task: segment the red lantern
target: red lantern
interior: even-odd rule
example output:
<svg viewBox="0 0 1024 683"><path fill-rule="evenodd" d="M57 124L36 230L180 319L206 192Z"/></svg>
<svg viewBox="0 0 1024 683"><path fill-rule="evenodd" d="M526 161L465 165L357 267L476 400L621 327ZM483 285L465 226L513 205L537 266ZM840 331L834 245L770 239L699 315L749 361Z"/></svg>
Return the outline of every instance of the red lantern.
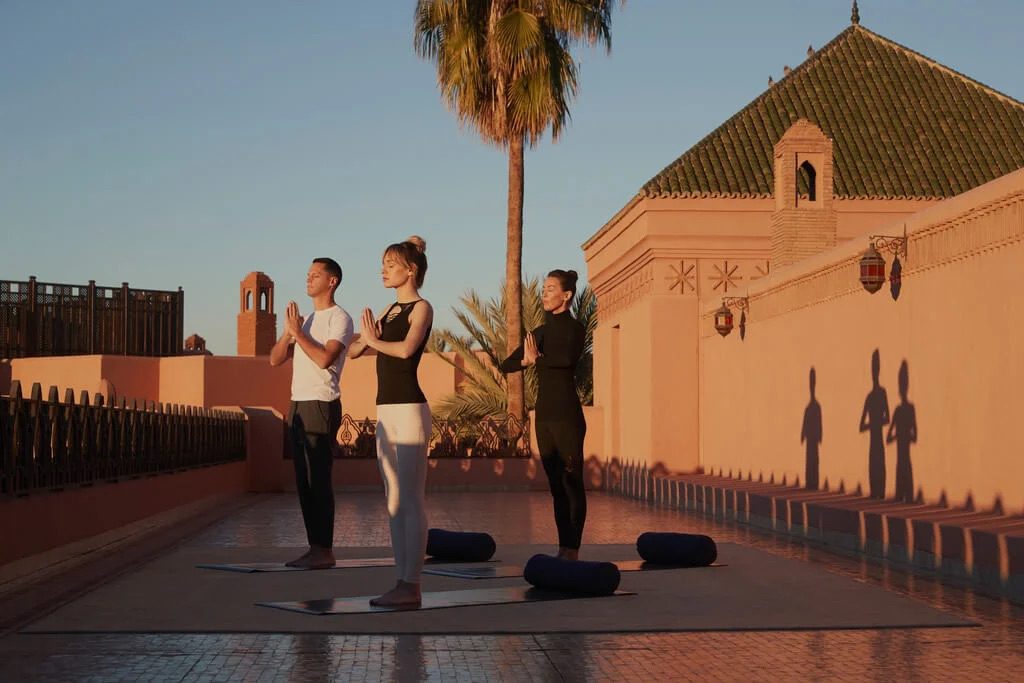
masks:
<svg viewBox="0 0 1024 683"><path fill-rule="evenodd" d="M733 328L733 315L730 309L724 303L721 307L715 311L714 318L715 324L715 328L720 335L724 337L728 335Z"/></svg>
<svg viewBox="0 0 1024 683"><path fill-rule="evenodd" d="M885 261L875 248L872 242L860 260L860 280L864 288L870 293L875 293L880 289L886 280L885 271Z"/></svg>

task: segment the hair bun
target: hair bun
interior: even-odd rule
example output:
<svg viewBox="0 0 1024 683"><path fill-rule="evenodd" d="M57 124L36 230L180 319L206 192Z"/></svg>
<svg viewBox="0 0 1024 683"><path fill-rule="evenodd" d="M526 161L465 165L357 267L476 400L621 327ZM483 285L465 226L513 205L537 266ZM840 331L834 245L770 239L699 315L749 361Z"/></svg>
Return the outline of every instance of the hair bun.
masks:
<svg viewBox="0 0 1024 683"><path fill-rule="evenodd" d="M411 235L406 241L414 246L420 253L425 253L426 245L425 241L420 236L416 235Z"/></svg>

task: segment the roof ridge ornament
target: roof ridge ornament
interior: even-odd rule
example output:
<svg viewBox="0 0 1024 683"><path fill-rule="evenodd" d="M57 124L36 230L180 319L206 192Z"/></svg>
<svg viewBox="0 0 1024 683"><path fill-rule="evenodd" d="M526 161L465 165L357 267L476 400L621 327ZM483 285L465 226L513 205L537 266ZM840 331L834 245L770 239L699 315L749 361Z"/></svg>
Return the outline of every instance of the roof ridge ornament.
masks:
<svg viewBox="0 0 1024 683"><path fill-rule="evenodd" d="M852 6L851 17L851 25L860 25L860 17L858 4L857 0L853 0Z"/></svg>

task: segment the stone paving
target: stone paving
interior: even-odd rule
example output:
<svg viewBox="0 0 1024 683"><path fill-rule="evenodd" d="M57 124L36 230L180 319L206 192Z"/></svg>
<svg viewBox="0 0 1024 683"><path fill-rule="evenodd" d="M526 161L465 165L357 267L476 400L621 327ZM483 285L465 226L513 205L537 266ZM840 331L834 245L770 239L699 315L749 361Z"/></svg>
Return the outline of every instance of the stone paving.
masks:
<svg viewBox="0 0 1024 683"><path fill-rule="evenodd" d="M620 681L935 680L1017 681L1024 666L1024 612L1022 608L861 559L847 558L745 527L602 494L591 494L585 543L630 543L644 530L671 530L707 533L719 541L746 544L903 594L980 623L980 627L959 628L558 635L390 636L303 634L96 634L40 635L12 633L0 639L0 681L573 681L596 680ZM548 495L539 493L436 493L429 496L431 527L489 530L500 544L546 543L555 537ZM294 496L252 496L252 502L184 541L189 548L300 547L304 541ZM370 493L339 493L336 543L340 546L387 546L389 541L381 498Z"/></svg>

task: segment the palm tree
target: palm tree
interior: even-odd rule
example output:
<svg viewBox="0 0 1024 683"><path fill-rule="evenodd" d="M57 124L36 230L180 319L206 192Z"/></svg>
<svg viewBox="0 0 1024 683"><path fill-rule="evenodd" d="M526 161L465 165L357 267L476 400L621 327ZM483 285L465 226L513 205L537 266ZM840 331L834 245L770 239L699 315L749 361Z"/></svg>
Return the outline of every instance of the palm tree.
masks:
<svg viewBox="0 0 1024 683"><path fill-rule="evenodd" d="M453 308L453 312L466 334L460 334L445 329L434 331L427 350L440 353L453 352L456 358L440 355L445 361L459 369L466 377L459 392L445 397L432 408L439 417L476 422L486 417L499 418L507 413L507 379L517 375L524 378L526 410L532 409L536 402L537 380L534 368L527 368L524 372L506 376L497 371L497 365L515 349L508 346L504 328L507 289L502 289L501 297L484 301L471 289L459 299L463 309ZM576 384L581 401L586 405L592 404L593 391L592 364L592 340L596 322L596 299L588 287L581 290L573 300L571 313L586 329L584 352L577 367ZM534 329L544 322L544 314L541 302L541 285L536 277L521 284L523 295L523 317L527 329Z"/></svg>
<svg viewBox="0 0 1024 683"><path fill-rule="evenodd" d="M436 63L438 84L444 100L461 122L474 128L485 141L508 151L508 196L504 326L506 348L517 348L522 338L522 228L524 181L524 145L535 146L550 127L552 141L557 141L569 117L569 103L578 91L577 66L569 50L578 43L611 47L611 14L617 0L416 0L414 44L417 54ZM524 380L517 375L508 383L507 412L521 419L524 409Z"/></svg>

